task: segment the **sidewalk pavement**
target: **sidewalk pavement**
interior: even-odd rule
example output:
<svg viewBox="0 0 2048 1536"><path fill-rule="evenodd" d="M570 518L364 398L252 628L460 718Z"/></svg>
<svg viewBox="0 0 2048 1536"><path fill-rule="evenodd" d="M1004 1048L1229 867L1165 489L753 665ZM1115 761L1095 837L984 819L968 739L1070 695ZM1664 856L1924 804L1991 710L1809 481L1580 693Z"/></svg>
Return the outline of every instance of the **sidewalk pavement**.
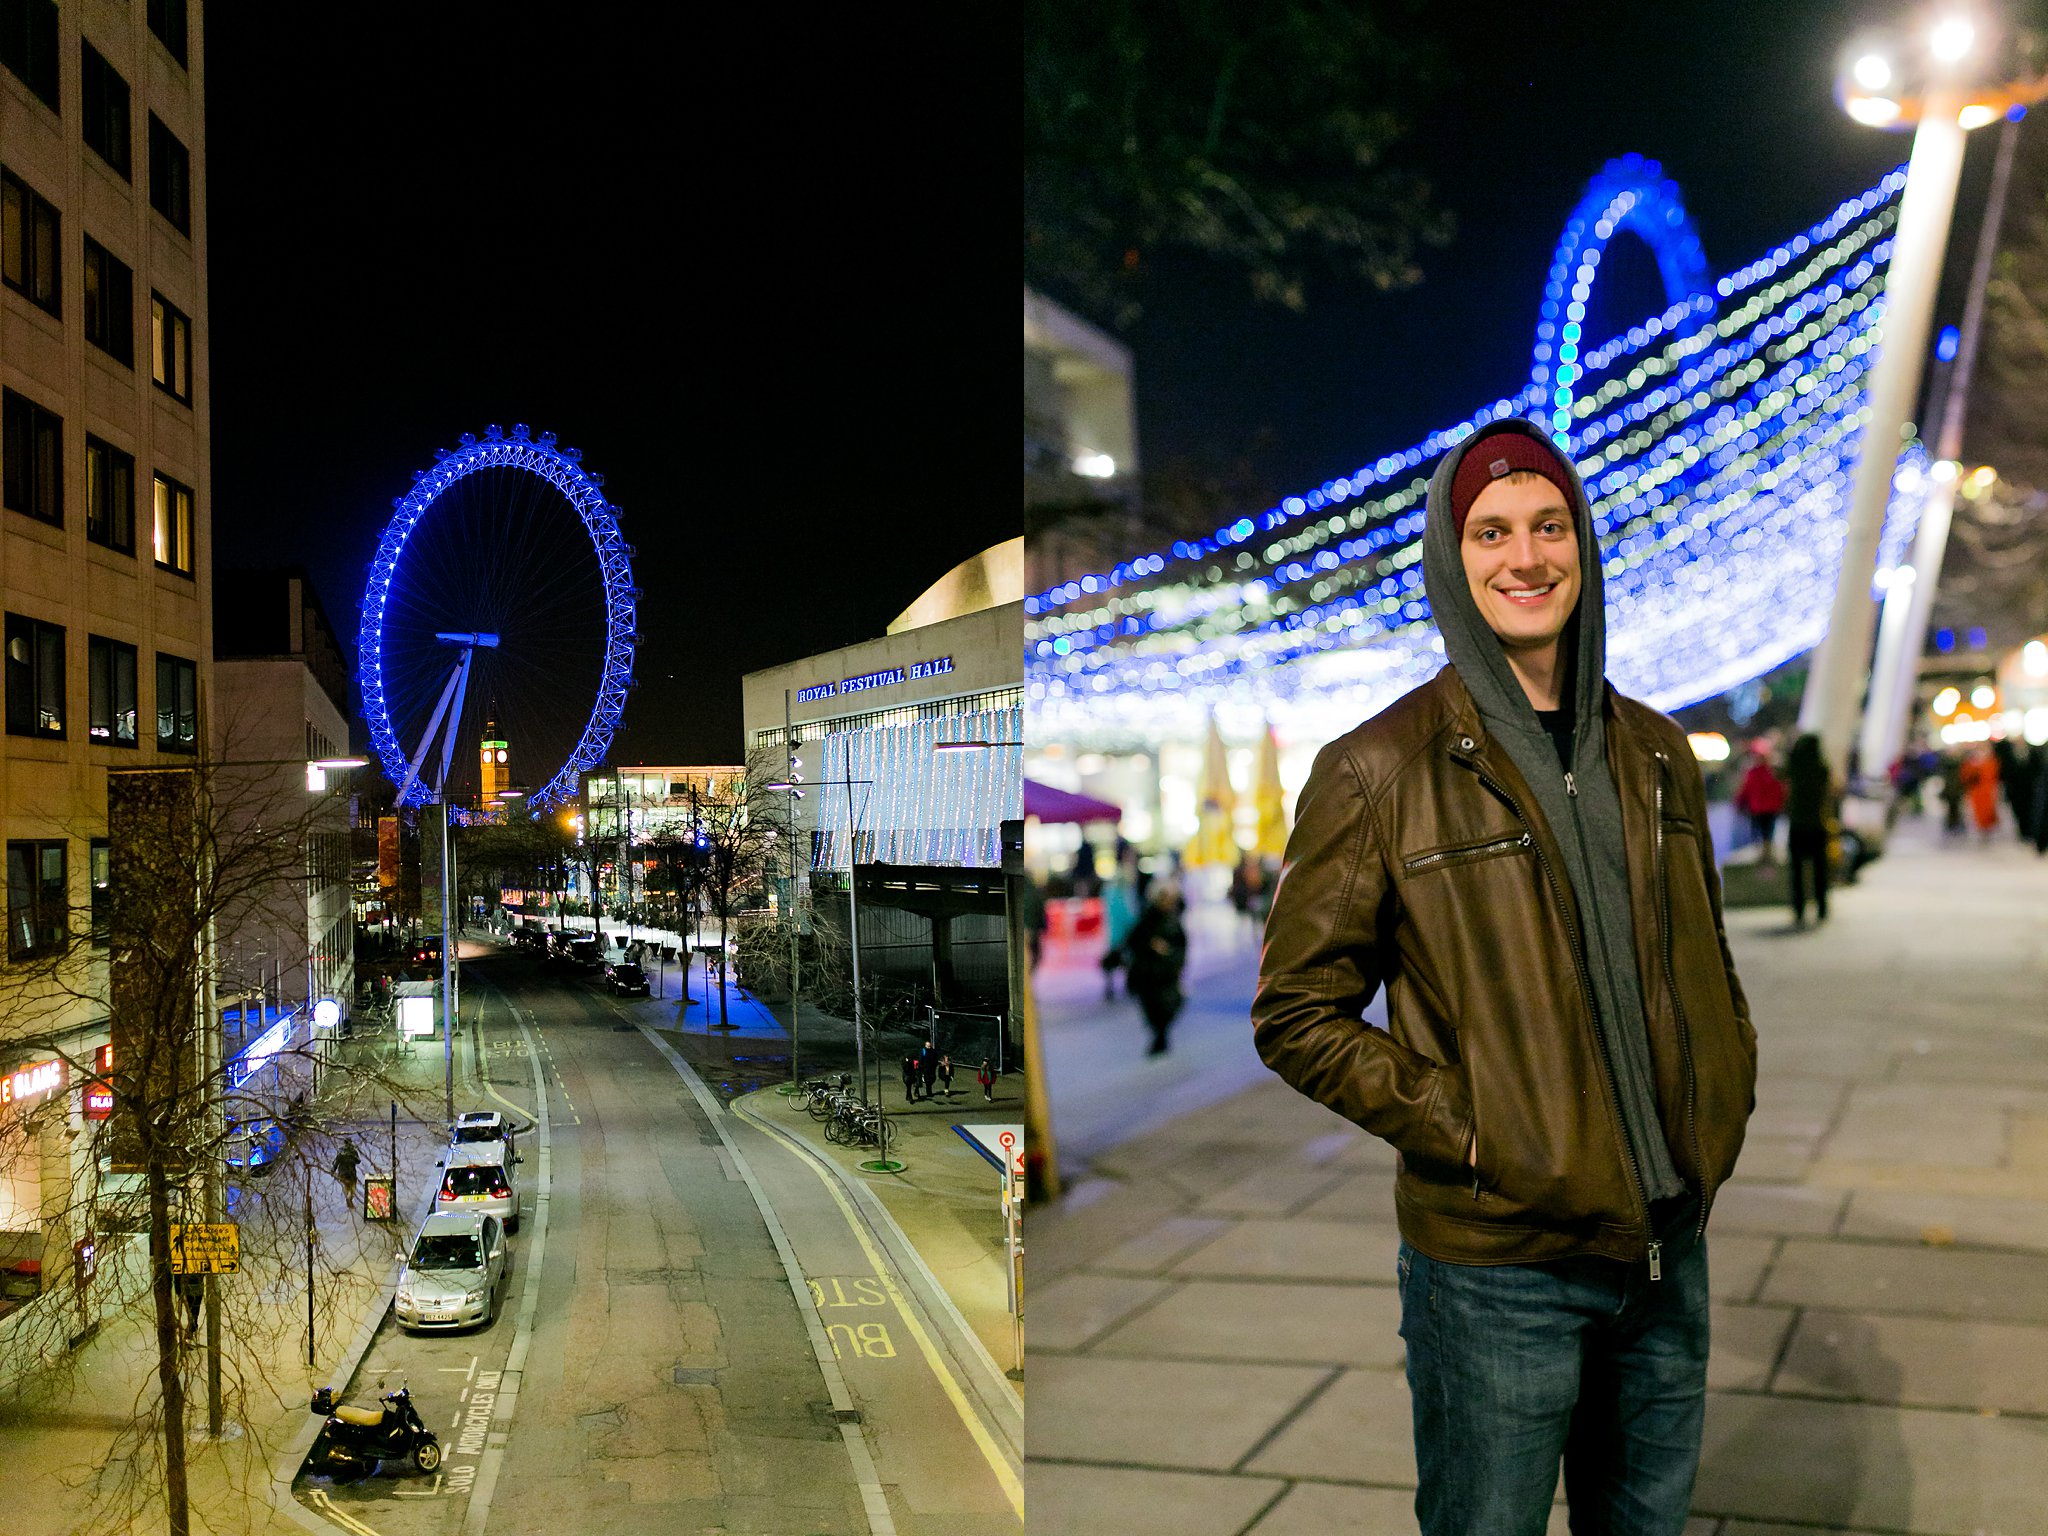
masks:
<svg viewBox="0 0 2048 1536"><path fill-rule="evenodd" d="M845 1187L871 1192L979 1342L1000 1376L1018 1365L1008 1298L1006 1248L998 1172L952 1129L955 1125L1022 1125L1022 1081L1014 1075L997 1080L994 1103L986 1103L973 1080L957 1073L952 1097L902 1106L899 1092L889 1091L890 1157L905 1166L899 1173L871 1173L858 1165L877 1156L874 1147L839 1146L826 1140L823 1124L775 1089L765 1089L734 1100L734 1110L762 1127L799 1141L828 1164Z"/></svg>
<svg viewBox="0 0 2048 1536"><path fill-rule="evenodd" d="M273 1505L273 1475L297 1470L293 1448L311 1439L310 1397L317 1385L345 1385L387 1305L396 1276L395 1248L411 1231L431 1193L444 1134L441 1125L403 1118L399 1127L398 1222L385 1227L360 1220L361 1184L351 1201L317 1152L306 1167L280 1166L250 1183L235 1218L243 1225L242 1271L222 1278L223 1379L229 1422L220 1442L206 1440L206 1358L201 1350L187 1352L183 1377L188 1398L188 1476L194 1533L336 1531L285 1495ZM164 1528L161 1430L135 1441L139 1403L156 1401L154 1312L144 1293L140 1303L111 1314L96 1335L40 1384L0 1404L0 1465L6 1466L6 1536L67 1536L114 1511L135 1510L131 1530ZM357 1141L361 1178L384 1176L391 1158L387 1099L351 1108L319 1103ZM317 1229L315 1367L308 1367L305 1250L298 1243L306 1188L311 1187ZM391 1067L393 1077L423 1089L439 1088L440 1054L423 1052ZM129 1238L120 1263L145 1287L146 1237ZM387 1052L381 1041L356 1041L349 1052ZM282 1236L260 1233L266 1222L282 1228Z"/></svg>
<svg viewBox="0 0 2048 1536"><path fill-rule="evenodd" d="M1737 1175L1718 1200L1709 1235L1715 1302L1705 1452L1687 1536L2011 1536L2048 1531L2048 911L2048 865L2003 830L1992 842L1945 842L1933 821L1906 821L1858 886L1835 893L1826 926L1796 933L1781 910L1730 912L1730 938L1761 1038L1759 1100ZM1412 1532L1414 1468L1398 1318L1390 1150L1268 1076L1158 1123L1141 1102L1127 1116L1139 1133L1102 1145L1062 1202L1032 1216L1034 1398L1027 1489L1034 1521L1074 1536L1313 1536ZM1245 944L1189 991L1219 1005L1182 1023L1174 1054L1208 1052L1207 1089L1249 1057L1248 1001L1256 953ZM1145 1093L1139 1031L1131 1020L1120 1038L1060 1024L1051 1042L1055 1129L1067 1138L1058 1054L1076 1037L1094 1049L1097 1073L1133 1097ZM1082 1117L1083 1144L1104 1134Z"/></svg>

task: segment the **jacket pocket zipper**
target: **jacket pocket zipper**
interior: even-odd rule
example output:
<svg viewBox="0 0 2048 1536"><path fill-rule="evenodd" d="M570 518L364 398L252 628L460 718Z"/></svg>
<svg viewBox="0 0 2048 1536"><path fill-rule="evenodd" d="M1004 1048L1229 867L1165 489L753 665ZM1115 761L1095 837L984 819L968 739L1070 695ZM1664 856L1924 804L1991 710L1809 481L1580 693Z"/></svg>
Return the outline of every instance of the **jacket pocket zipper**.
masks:
<svg viewBox="0 0 2048 1536"><path fill-rule="evenodd" d="M1404 870L1411 873L1448 861L1476 860L1533 846L1531 834L1526 831L1519 835L1495 840L1480 844L1443 850L1404 861Z"/></svg>

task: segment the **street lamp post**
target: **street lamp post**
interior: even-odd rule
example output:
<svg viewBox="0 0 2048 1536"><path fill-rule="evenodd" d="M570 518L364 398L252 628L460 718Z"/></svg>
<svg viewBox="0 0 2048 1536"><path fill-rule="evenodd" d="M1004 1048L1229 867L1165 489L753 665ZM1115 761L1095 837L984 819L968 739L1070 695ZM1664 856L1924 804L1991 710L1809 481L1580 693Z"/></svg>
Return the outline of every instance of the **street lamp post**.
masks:
<svg viewBox="0 0 2048 1536"><path fill-rule="evenodd" d="M1875 611L1871 593L1878 547L1903 431L1914 406L1968 132L2038 98L2045 81L1998 83L1991 40L1958 13L1942 16L1919 37L1871 37L1851 48L1837 87L1845 112L1869 126L1916 129L1885 282L1882 345L1873 364L1836 590L1825 635L1814 652L1799 717L1799 730L1818 733L1829 762L1844 769L1866 684ZM1883 765L1862 764L1865 772L1882 771Z"/></svg>

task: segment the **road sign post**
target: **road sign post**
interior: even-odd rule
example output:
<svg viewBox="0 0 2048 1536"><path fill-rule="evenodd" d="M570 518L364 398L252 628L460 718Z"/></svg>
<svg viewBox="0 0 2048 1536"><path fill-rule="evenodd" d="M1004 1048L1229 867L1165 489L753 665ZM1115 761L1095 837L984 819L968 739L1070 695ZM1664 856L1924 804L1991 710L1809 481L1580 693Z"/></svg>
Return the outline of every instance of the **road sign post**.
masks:
<svg viewBox="0 0 2048 1536"><path fill-rule="evenodd" d="M172 1273L177 1275L237 1273L239 1268L238 1223L173 1223L170 1228L170 1252Z"/></svg>

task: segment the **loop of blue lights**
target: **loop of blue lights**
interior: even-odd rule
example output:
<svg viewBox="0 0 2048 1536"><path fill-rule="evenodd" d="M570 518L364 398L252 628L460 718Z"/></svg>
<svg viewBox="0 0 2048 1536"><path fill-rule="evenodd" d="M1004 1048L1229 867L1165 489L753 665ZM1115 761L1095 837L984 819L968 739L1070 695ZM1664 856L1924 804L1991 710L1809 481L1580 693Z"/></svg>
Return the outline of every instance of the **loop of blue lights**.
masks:
<svg viewBox="0 0 2048 1536"><path fill-rule="evenodd" d="M380 763L394 784L402 782L409 762L393 727L383 677L385 608L408 538L442 493L466 476L488 468L511 468L534 474L555 487L573 507L591 539L600 570L606 614L605 657L592 712L565 764L525 803L533 816L555 809L579 794L581 773L603 765L631 686L636 642L635 594L628 547L617 523L618 508L604 499L598 478L581 468L579 449L559 447L552 431L534 436L523 423L506 433L493 424L481 441L466 432L454 451L437 451L434 468L416 472L414 489L397 500L373 562L359 616L358 663L365 715ZM405 798L408 806L432 803L433 791L421 778Z"/></svg>

